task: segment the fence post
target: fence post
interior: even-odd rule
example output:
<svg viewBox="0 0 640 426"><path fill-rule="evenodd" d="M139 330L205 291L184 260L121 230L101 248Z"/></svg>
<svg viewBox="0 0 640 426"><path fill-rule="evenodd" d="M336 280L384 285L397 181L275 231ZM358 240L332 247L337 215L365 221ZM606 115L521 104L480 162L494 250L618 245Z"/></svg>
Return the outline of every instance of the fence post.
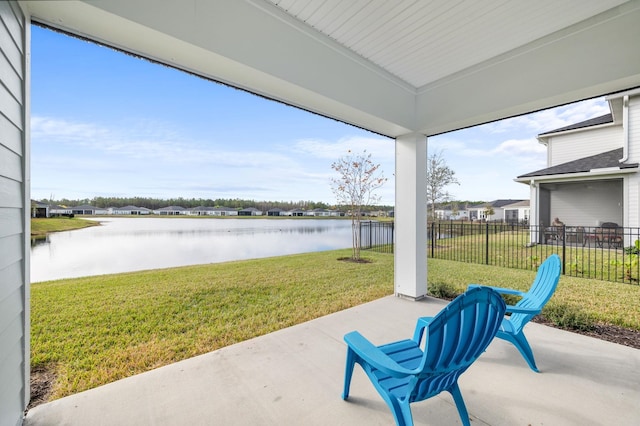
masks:
<svg viewBox="0 0 640 426"><path fill-rule="evenodd" d="M435 240L434 236L435 232L434 222L432 222L431 225L431 231L430 229L431 237L431 255L432 259L434 257L435 245Z"/></svg>
<svg viewBox="0 0 640 426"><path fill-rule="evenodd" d="M566 268L565 270L566 264L566 226L562 224L562 274L566 276Z"/></svg>
<svg viewBox="0 0 640 426"><path fill-rule="evenodd" d="M485 245L485 264L489 265L489 223L490 222L486 221L486 231L485 236L486 234Z"/></svg>

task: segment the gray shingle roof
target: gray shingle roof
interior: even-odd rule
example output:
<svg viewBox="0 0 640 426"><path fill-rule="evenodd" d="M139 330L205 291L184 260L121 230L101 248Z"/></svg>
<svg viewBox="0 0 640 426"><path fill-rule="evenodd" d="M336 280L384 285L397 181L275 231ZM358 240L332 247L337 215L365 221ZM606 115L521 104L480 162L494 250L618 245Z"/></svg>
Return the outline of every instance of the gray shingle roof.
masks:
<svg viewBox="0 0 640 426"><path fill-rule="evenodd" d="M608 168L617 167L621 169L632 168L638 168L638 163L626 163L622 164L618 161L622 158L623 152L623 147L613 150L561 164L518 176L520 178L543 176L552 175L588 172L594 169Z"/></svg>
<svg viewBox="0 0 640 426"><path fill-rule="evenodd" d="M613 117L611 113L605 115L587 120L567 126L539 134L538 136L542 136L554 133L572 130L594 126L613 122Z"/></svg>

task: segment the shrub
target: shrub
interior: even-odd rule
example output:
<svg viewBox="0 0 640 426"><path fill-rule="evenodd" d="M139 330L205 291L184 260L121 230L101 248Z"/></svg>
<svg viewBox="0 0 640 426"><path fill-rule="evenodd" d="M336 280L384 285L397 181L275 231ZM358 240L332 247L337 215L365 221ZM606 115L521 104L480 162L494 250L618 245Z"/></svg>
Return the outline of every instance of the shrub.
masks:
<svg viewBox="0 0 640 426"><path fill-rule="evenodd" d="M558 327L571 330L577 330L586 331L594 329L594 320L585 312L575 305L563 304L553 304L549 303L543 310L541 316L546 320Z"/></svg>
<svg viewBox="0 0 640 426"><path fill-rule="evenodd" d="M448 300L452 300L460 294L461 294L454 285L444 282L430 282L427 290L429 295L438 298Z"/></svg>

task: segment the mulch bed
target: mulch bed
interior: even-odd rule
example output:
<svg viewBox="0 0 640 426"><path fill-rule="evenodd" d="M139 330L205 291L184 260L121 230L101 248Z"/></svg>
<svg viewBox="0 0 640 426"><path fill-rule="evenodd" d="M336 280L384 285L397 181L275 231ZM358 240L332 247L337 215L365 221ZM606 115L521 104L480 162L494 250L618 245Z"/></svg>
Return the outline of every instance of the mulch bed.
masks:
<svg viewBox="0 0 640 426"><path fill-rule="evenodd" d="M640 331L625 328L613 325L597 324L590 330L582 330L566 329L564 330L576 333L600 339L606 341L619 344L637 349L640 349ZM555 326L540 316L535 316L532 321L554 327Z"/></svg>

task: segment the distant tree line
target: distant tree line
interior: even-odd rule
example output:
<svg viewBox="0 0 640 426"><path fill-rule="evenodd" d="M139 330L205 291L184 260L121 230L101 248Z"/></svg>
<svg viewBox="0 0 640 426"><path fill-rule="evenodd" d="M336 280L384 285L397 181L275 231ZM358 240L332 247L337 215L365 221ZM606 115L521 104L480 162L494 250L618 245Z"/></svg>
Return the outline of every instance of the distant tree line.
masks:
<svg viewBox="0 0 640 426"><path fill-rule="evenodd" d="M261 201L242 199L237 198L233 199L228 199L220 198L216 199L186 198L181 197L164 199L143 197L95 197L90 199L69 199L63 198L58 200L50 199L43 199L38 201L45 203L68 206L89 205L101 208L133 206L140 207L144 207L153 210L168 206L180 206L186 208L192 208L201 206L208 207L224 207L238 209L254 207L262 211L266 211L275 208L286 210L296 209L311 210L318 208L325 209L331 209L336 207L323 202L307 201ZM369 206L368 211L383 209L386 210L391 210L392 206Z"/></svg>

